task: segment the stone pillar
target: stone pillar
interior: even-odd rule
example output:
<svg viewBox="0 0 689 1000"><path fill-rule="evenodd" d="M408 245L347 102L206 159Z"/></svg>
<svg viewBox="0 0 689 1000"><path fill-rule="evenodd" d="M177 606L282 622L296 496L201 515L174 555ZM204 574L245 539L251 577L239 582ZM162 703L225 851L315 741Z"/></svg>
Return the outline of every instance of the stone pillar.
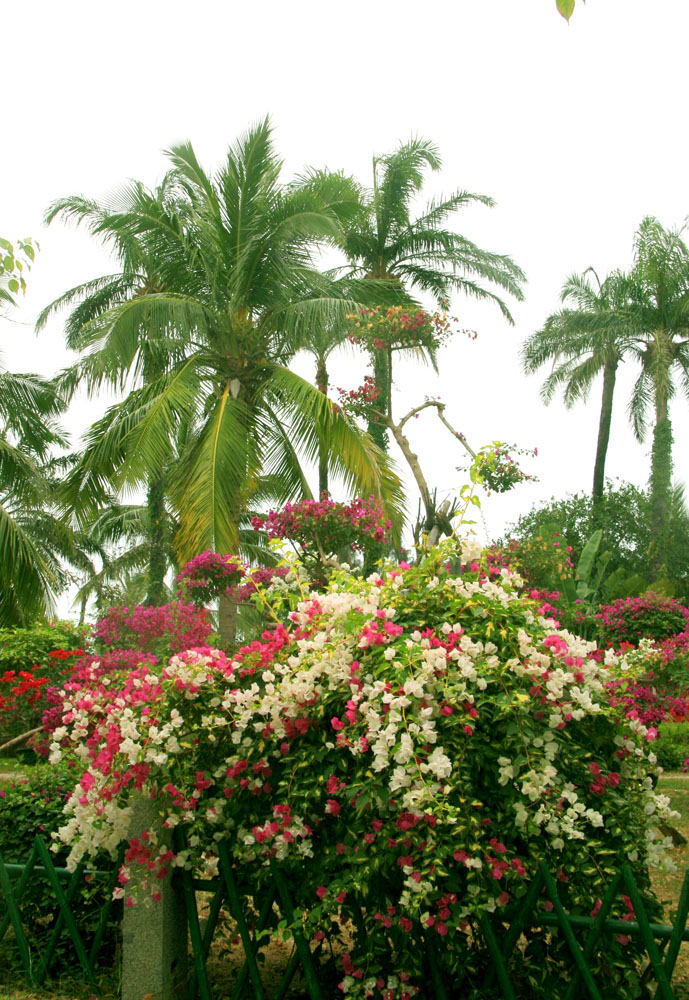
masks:
<svg viewBox="0 0 689 1000"><path fill-rule="evenodd" d="M176 1000L183 997L187 976L187 924L182 894L172 887L172 872L160 882L161 900L152 906L137 905L124 908L122 931L122 1000ZM134 799L130 837L138 836L153 824L158 815L155 803L142 797Z"/></svg>

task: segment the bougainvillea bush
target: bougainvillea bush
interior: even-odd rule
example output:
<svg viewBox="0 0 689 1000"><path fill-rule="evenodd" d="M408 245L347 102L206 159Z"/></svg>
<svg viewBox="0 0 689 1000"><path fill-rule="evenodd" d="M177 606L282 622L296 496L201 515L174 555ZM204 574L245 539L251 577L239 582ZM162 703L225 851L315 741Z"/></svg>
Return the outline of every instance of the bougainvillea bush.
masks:
<svg viewBox="0 0 689 1000"><path fill-rule="evenodd" d="M609 605L603 605L597 615L600 644L618 646L624 642L637 645L642 637L661 641L679 633L685 632L689 626L689 609L670 598L652 592L648 592L638 597L621 598Z"/></svg>
<svg viewBox="0 0 689 1000"><path fill-rule="evenodd" d="M625 662L609 652L607 666L589 657L593 646L557 629L520 590L508 569L489 581L474 544L447 539L417 568L403 563L365 580L338 571L324 593L300 592L296 575L277 592L274 626L230 659L217 649L201 648L176 654L163 668L133 670L120 690L73 691L51 749L53 761L75 755L81 770L58 840L70 848L69 866L100 848L113 851L127 835L133 793L156 799L161 822L130 842L118 892L129 906L160 895L159 880L174 865L212 873L217 867L216 841L228 837L235 860L257 886L270 876L269 859L279 860L292 884L304 928L312 940L333 943L334 980L346 996L401 1000L426 993L428 948L435 947L457 994L476 995L491 961L477 927L484 914L497 924L518 912L539 859L556 874L562 902L571 914L596 914L613 873L624 860L631 863L653 920L660 912L648 888L647 863L668 866L669 841L658 828L670 815L668 798L653 791L653 731L608 704L605 688L611 670L624 672ZM563 937L538 929L536 914L512 960L520 997L557 997L562 964L572 965ZM606 997L638 996L640 955L634 939L620 933L591 964L605 968ZM187 847L175 850L167 839L175 828L184 829ZM630 920L629 904L619 897L612 912ZM452 566L475 564L478 571L456 575ZM271 591L255 597L273 607ZM553 908L542 895L536 912Z"/></svg>

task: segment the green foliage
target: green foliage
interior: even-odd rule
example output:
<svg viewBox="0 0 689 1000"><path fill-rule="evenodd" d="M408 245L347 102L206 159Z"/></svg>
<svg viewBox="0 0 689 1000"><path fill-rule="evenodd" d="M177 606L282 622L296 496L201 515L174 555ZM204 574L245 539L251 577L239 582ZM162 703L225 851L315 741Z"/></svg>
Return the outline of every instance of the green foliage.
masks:
<svg viewBox="0 0 689 1000"><path fill-rule="evenodd" d="M605 600L641 593L652 583L648 566L648 553L651 540L651 493L624 482L614 485L609 482L597 506L589 494L577 493L538 504L507 529L507 535L522 544L542 533L560 529L564 544L571 547L571 559L575 565L580 560L587 540L600 528L602 532L600 551L610 553L601 587L601 598ZM670 540L667 571L669 579L674 583L677 597L689 596L689 522L681 490L674 490L671 499L668 529ZM551 573L546 579L530 576L526 563L525 570L532 585L561 589L556 573Z"/></svg>
<svg viewBox="0 0 689 1000"><path fill-rule="evenodd" d="M575 5L575 0L556 0L557 11L569 22L570 19L574 11Z"/></svg>
<svg viewBox="0 0 689 1000"><path fill-rule="evenodd" d="M655 745L655 752L660 766L669 771L680 771L684 766L685 762L689 757L689 722L668 722L662 723L659 727L659 738Z"/></svg>
<svg viewBox="0 0 689 1000"><path fill-rule="evenodd" d="M23 295L26 290L24 272L30 270L31 265L35 258L35 250L40 246L29 238L18 240L16 246L6 239L0 236L0 303L5 302L14 306L15 302L14 296L21 290Z"/></svg>
<svg viewBox="0 0 689 1000"><path fill-rule="evenodd" d="M25 628L8 628L0 629L0 674L6 670L32 670L36 665L40 666L42 676L49 676L52 682L57 682L64 662L49 655L52 651L63 650L71 651L83 648L88 639L88 629L66 621L40 622Z"/></svg>
<svg viewBox="0 0 689 1000"><path fill-rule="evenodd" d="M74 786L76 771L74 766L62 765L37 765L27 770L27 775L0 789L0 852L6 862L22 863L28 859L34 836L41 835L50 846L51 836L65 821L63 810L65 798ZM45 949L59 914L52 890L47 881L35 870L21 904L23 923L33 955ZM106 897L106 890L102 880L94 879L85 885L71 906L88 952ZM55 975L68 974L74 970L74 948L66 934L58 946L52 971ZM102 960L105 965L114 955L118 940L121 906L116 904L106 931ZM9 947L7 955L2 954L2 966L19 969L19 960L15 949ZM112 869L112 860L103 852L94 861L97 868ZM63 847L52 857L56 867L65 867L67 852Z"/></svg>

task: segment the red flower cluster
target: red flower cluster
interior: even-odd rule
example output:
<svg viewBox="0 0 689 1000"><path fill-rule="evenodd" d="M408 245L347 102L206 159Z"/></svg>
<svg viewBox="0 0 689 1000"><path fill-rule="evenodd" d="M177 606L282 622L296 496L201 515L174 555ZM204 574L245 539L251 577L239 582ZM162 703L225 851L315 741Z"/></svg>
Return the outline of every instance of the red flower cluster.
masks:
<svg viewBox="0 0 689 1000"><path fill-rule="evenodd" d="M380 419L377 413L377 401L381 394L381 390L376 385L372 376L365 376L363 384L355 389L348 391L340 387L336 388L339 394L339 408L346 413L376 422Z"/></svg>

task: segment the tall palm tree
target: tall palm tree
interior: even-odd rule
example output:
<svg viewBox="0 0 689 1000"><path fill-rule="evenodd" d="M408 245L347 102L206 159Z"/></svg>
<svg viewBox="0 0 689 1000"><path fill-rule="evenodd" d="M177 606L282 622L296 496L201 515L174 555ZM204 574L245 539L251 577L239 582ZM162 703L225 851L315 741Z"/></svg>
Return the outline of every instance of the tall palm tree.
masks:
<svg viewBox="0 0 689 1000"><path fill-rule="evenodd" d="M168 468L168 493L179 524L175 545L181 562L208 547L220 552L237 551L241 513L256 491L270 492L277 502L310 493L299 458L316 459L320 440L329 440L333 468L354 490L383 496L398 514L403 503L399 484L386 459L366 436L358 433L319 390L287 368L312 327L339 327L358 303L344 297L341 287L315 269L312 252L322 240L339 238L337 212L305 186L286 187L278 183L281 165L273 150L268 120L254 127L229 150L225 165L212 177L202 169L189 143L169 151L184 206L175 212L180 224L171 226L166 217L133 211L110 221L127 241L143 239L154 256L163 291L146 291L109 307L80 326L79 347L86 353L75 376L94 387L106 380L121 385L139 362L141 338L154 339L167 356L164 373L140 384L90 428L82 459L69 484L73 500L88 498L95 508L108 489L145 485L149 469Z"/></svg>
<svg viewBox="0 0 689 1000"><path fill-rule="evenodd" d="M572 275L565 281L561 293L561 301L573 305L548 317L543 328L530 336L522 347L521 356L525 372L532 374L551 360L554 366L543 384L540 394L547 405L558 389L563 388L565 404L569 407L587 398L593 383L602 371L603 377L601 408L593 477L592 495L594 507L600 503L604 490L606 458L609 442L614 393L618 366L634 347L635 342L626 329L615 324L601 325L601 320L616 316L629 305L630 297L630 279L619 272L613 272L601 282L593 268L589 268L581 275Z"/></svg>
<svg viewBox="0 0 689 1000"><path fill-rule="evenodd" d="M482 250L467 238L447 228L447 220L461 208L476 203L492 206L495 202L487 196L461 191L431 201L418 217L412 218L412 202L422 188L426 170L440 170L441 162L437 147L427 140L416 138L400 145L394 153L373 157L372 189L362 192L363 211L354 215L345 228L344 251L350 263L350 275L375 280L398 288L400 299L409 301L413 293L430 293L442 308L454 291L495 302L510 323L512 318L507 306L492 285L521 300L524 273L509 257ZM373 358L374 378L382 399L388 398L392 375L392 359L389 353L376 351ZM379 446L386 447L387 436L384 424L372 422L368 431Z"/></svg>
<svg viewBox="0 0 689 1000"><path fill-rule="evenodd" d="M668 407L675 394L677 379L685 395L689 395L689 249L683 238L684 229L666 229L654 217L645 217L636 234L632 276L634 284L631 306L620 318L637 338L641 371L635 385L630 406L630 413L637 438L643 439L649 405L654 407L654 423L651 468L651 540L650 563L657 576L662 575L667 562L667 535L671 497L672 461L672 430Z"/></svg>

